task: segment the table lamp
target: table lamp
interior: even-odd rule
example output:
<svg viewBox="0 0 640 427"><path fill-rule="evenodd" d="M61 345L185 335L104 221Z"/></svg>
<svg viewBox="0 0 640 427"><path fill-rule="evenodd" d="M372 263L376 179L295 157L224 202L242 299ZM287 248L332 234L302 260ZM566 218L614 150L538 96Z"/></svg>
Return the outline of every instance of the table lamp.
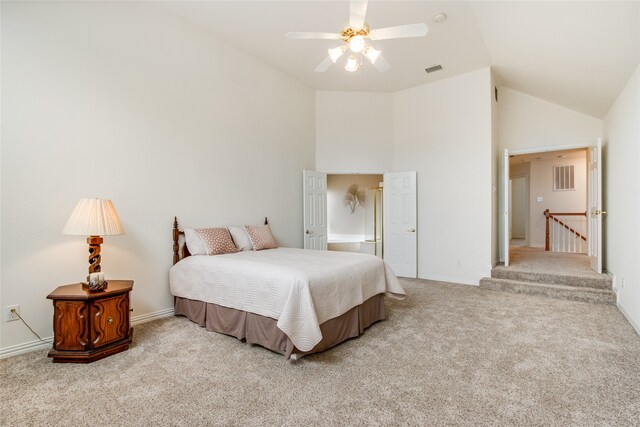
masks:
<svg viewBox="0 0 640 427"><path fill-rule="evenodd" d="M70 235L82 235L87 236L87 242L89 245L89 276L87 280L89 284L87 287L91 290L101 290L106 287L106 283L102 274L100 265L101 259L101 250L100 246L103 241L101 236L114 235L121 235L125 234L124 230L114 206L111 200L95 199L81 199L77 204L63 230L63 234Z"/></svg>

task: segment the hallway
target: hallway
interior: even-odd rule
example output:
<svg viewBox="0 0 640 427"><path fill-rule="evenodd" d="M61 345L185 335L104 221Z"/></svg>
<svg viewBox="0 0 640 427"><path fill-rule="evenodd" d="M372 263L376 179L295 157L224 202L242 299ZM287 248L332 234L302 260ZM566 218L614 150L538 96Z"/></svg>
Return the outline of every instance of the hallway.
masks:
<svg viewBox="0 0 640 427"><path fill-rule="evenodd" d="M516 246L510 246L510 264L509 269L525 272L546 273L551 274L598 278L602 276L590 268L589 257L584 254L561 253L546 251L542 248L536 248Z"/></svg>

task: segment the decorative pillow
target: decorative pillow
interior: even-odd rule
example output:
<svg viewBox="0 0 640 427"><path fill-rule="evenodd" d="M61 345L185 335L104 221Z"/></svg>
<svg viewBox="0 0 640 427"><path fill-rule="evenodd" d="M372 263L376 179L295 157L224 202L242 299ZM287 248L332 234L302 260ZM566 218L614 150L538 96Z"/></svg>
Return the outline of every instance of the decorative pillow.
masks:
<svg viewBox="0 0 640 427"><path fill-rule="evenodd" d="M207 250L202 240L199 235L195 229L186 228L184 229L185 241L188 250L191 255L207 255Z"/></svg>
<svg viewBox="0 0 640 427"><path fill-rule="evenodd" d="M272 234L268 225L250 226L246 225L245 227L250 238L253 246L253 250L257 251L259 250L275 248L277 247L275 240L272 235Z"/></svg>
<svg viewBox="0 0 640 427"><path fill-rule="evenodd" d="M228 228L232 238L239 252L240 251L244 251L253 250L253 245L247 231L244 226L230 226Z"/></svg>
<svg viewBox="0 0 640 427"><path fill-rule="evenodd" d="M227 228L207 228L203 229L196 229L196 231L202 240L207 250L207 255L216 255L237 252L237 249Z"/></svg>

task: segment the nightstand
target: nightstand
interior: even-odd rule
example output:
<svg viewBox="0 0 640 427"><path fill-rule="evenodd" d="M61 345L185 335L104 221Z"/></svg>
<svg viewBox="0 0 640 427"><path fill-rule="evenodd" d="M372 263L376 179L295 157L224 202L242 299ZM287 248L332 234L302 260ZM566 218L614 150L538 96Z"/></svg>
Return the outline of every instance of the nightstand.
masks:
<svg viewBox="0 0 640 427"><path fill-rule="evenodd" d="M81 283L57 287L47 298L53 300L54 311L53 320L54 337L52 350L47 355L57 362L89 363L127 349L132 341L133 330L130 326L130 301L129 296L133 286L133 280L109 280L107 288L102 291L91 292L83 288Z"/></svg>

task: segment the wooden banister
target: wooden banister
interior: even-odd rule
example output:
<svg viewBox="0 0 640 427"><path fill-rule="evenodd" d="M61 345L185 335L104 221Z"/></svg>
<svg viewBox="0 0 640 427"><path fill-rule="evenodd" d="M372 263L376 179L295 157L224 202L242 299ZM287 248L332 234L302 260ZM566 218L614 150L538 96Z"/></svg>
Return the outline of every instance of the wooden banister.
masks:
<svg viewBox="0 0 640 427"><path fill-rule="evenodd" d="M551 216L585 216L586 218L586 210L585 212L571 213L554 213L549 211L549 209L548 209L544 211L546 212Z"/></svg>
<svg viewBox="0 0 640 427"><path fill-rule="evenodd" d="M550 219L551 219L575 235L575 237L579 237L581 239L586 242L587 238L580 233L557 218L555 216L587 216L586 212L572 213L551 213L549 209L547 209L543 212L546 219L545 251L550 251L550 228L549 223Z"/></svg>

